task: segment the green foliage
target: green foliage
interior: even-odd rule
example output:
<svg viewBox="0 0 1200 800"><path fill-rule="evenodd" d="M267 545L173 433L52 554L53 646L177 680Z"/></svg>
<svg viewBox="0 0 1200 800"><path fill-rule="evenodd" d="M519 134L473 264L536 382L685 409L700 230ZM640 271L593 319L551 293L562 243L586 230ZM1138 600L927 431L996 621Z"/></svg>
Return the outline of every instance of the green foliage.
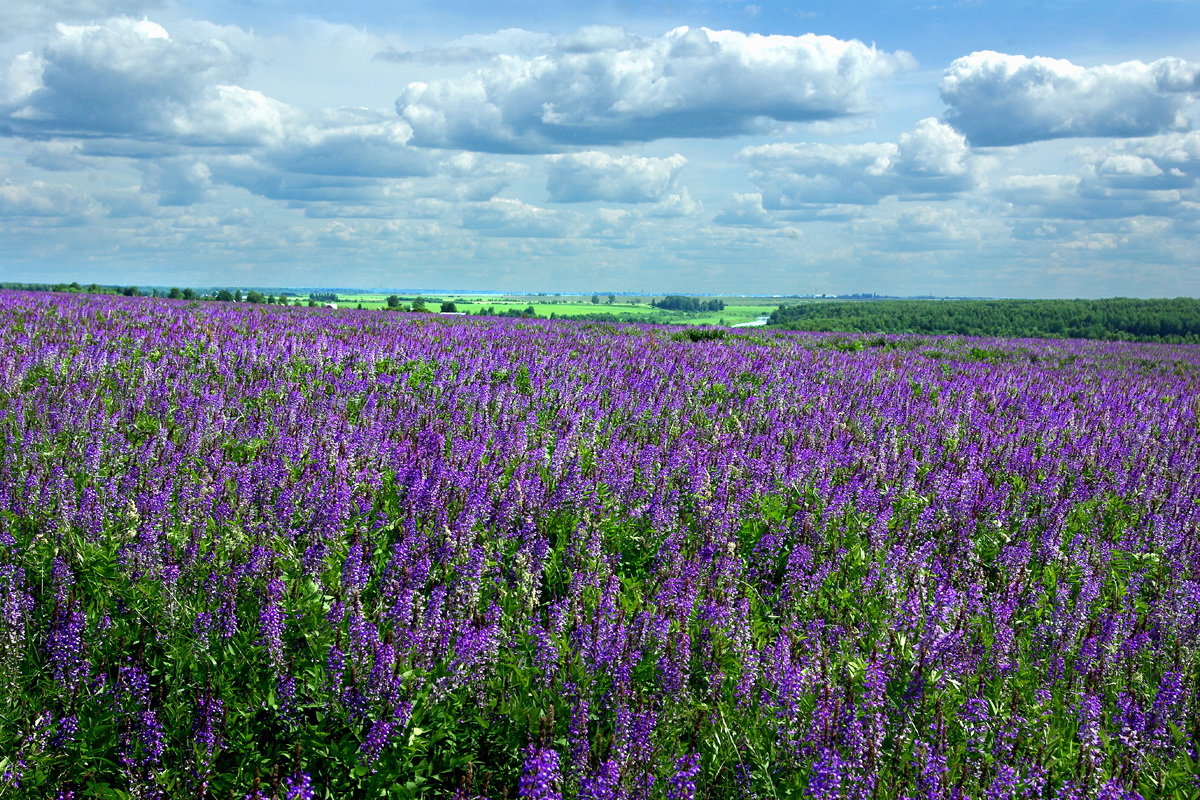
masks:
<svg viewBox="0 0 1200 800"><path fill-rule="evenodd" d="M651 305L656 308L669 310L693 312L711 312L722 311L726 308L724 301L719 299L703 299L698 297L677 295L668 295L661 300L652 300Z"/></svg>
<svg viewBox="0 0 1200 800"><path fill-rule="evenodd" d="M963 300L943 301L921 300L894 300L814 302L780 306L771 316L769 323L791 330L895 333L1042 338L1075 338L1175 342L1200 342L1200 298L1148 299L1115 298L1103 300Z"/></svg>
<svg viewBox="0 0 1200 800"><path fill-rule="evenodd" d="M727 329L717 328L691 328L687 330L672 334L671 339L678 341L685 341L696 342L713 341L725 339L728 333Z"/></svg>

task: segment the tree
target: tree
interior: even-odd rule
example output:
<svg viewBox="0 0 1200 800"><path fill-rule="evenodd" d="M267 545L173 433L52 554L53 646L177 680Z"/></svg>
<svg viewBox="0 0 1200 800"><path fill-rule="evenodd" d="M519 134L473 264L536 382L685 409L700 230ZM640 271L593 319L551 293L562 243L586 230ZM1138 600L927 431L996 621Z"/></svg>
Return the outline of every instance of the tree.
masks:
<svg viewBox="0 0 1200 800"><path fill-rule="evenodd" d="M172 287L168 293L168 299L183 299L183 292L177 287Z"/></svg>
<svg viewBox="0 0 1200 800"><path fill-rule="evenodd" d="M195 290L191 288L185 288L182 292L182 298L186 300L195 300L197 297Z"/></svg>
<svg viewBox="0 0 1200 800"><path fill-rule="evenodd" d="M611 293L607 295L607 304L611 305L616 302L616 296Z"/></svg>
<svg viewBox="0 0 1200 800"><path fill-rule="evenodd" d="M411 310L414 312L427 312L428 310L425 303L425 299L422 297L417 297L412 303Z"/></svg>
<svg viewBox="0 0 1200 800"><path fill-rule="evenodd" d="M398 310L401 305L401 298L394 294L387 297L386 302L387 308L391 310Z"/></svg>
<svg viewBox="0 0 1200 800"><path fill-rule="evenodd" d="M131 286L123 289L122 292L123 295L129 297L137 297L141 296L139 289L135 286Z"/></svg>
<svg viewBox="0 0 1200 800"><path fill-rule="evenodd" d="M457 310L456 305L453 301L442 301L440 308L441 313L456 313Z"/></svg>
<svg viewBox="0 0 1200 800"><path fill-rule="evenodd" d="M215 300L223 302L230 302L234 300L234 295L227 289L222 289L217 292Z"/></svg>
<svg viewBox="0 0 1200 800"><path fill-rule="evenodd" d="M276 296L273 294L269 294L266 298L266 304L276 304L277 300Z"/></svg>
<svg viewBox="0 0 1200 800"><path fill-rule="evenodd" d="M240 289L236 289L234 293L233 298L234 302L243 302L243 296Z"/></svg>
<svg viewBox="0 0 1200 800"><path fill-rule="evenodd" d="M246 296L246 302L256 304L260 304L265 302L265 298L261 293L256 290L250 290Z"/></svg>
<svg viewBox="0 0 1200 800"><path fill-rule="evenodd" d="M593 294L591 297L591 303L594 304L600 304L600 298L598 294Z"/></svg>

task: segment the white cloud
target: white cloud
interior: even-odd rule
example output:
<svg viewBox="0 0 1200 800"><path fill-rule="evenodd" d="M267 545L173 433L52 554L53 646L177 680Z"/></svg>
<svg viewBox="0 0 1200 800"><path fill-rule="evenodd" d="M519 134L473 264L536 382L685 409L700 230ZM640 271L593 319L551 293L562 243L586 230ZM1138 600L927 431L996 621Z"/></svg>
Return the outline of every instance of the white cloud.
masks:
<svg viewBox="0 0 1200 800"><path fill-rule="evenodd" d="M1066 60L980 51L955 60L946 71L940 87L943 100L950 108L945 118L977 145L1000 146L1067 137L1128 137L1145 136L1186 127L1184 111L1200 88L1200 64L1169 57L1147 63L1136 61L1085 68Z"/></svg>
<svg viewBox="0 0 1200 800"><path fill-rule="evenodd" d="M586 237L613 242L621 242L629 240L633 231L641 222L637 215L629 210L600 208L591 216L583 233Z"/></svg>
<svg viewBox="0 0 1200 800"><path fill-rule="evenodd" d="M253 147L277 143L283 139L288 128L300 119L298 111L259 92L234 85L219 85L207 89L199 100L175 116L172 121L173 134L185 144Z"/></svg>
<svg viewBox="0 0 1200 800"><path fill-rule="evenodd" d="M217 181L242 188L266 198L301 204L311 202L329 202L354 204L385 202L394 183L380 179L346 175L310 174L286 171L253 155L238 154L211 158L206 161Z"/></svg>
<svg viewBox="0 0 1200 800"><path fill-rule="evenodd" d="M518 28L507 28L492 33L484 34L472 34L454 39L436 47L427 47L416 50L402 50L395 46L386 47L374 56L375 60L388 61L399 63L421 63L431 65L445 65L487 61L502 53L532 55L554 50L555 37L549 34L534 32Z"/></svg>
<svg viewBox="0 0 1200 800"><path fill-rule="evenodd" d="M688 161L683 155L676 154L666 158L643 157L630 155L613 156L597 151L585 151L579 153L545 156L545 163L548 176L547 189L553 201L566 203L598 200L625 203L646 203L660 201L676 188L679 172Z"/></svg>
<svg viewBox="0 0 1200 800"><path fill-rule="evenodd" d="M143 188L148 192L158 194L160 205L171 206L191 205L210 197L213 190L212 173L207 164L185 158L150 160L143 167L144 177Z"/></svg>
<svg viewBox="0 0 1200 800"><path fill-rule="evenodd" d="M899 138L894 165L897 174L928 182L923 184L925 192L935 185L947 187L952 191L962 188L961 180L970 172L970 151L964 137L952 128L931 117L920 120L912 132L903 133Z"/></svg>
<svg viewBox="0 0 1200 800"><path fill-rule="evenodd" d="M21 218L52 219L58 222L79 223L101 215L104 210L89 194L73 186L36 181L26 184L18 184L6 181L0 184L0 218Z"/></svg>
<svg viewBox="0 0 1200 800"><path fill-rule="evenodd" d="M589 25L581 28L569 35L557 38L554 42L553 49L565 53L589 53L625 49L636 44L641 40L631 35L621 27L601 25Z"/></svg>
<svg viewBox="0 0 1200 800"><path fill-rule="evenodd" d="M915 206L902 208L895 214L858 221L853 225L856 234L869 241L877 250L889 252L924 252L961 249L977 246L981 239L980 220L965 217L957 210L944 207Z"/></svg>
<svg viewBox="0 0 1200 800"><path fill-rule="evenodd" d="M80 146L73 142L48 141L32 143L27 149L26 163L43 170L57 172L79 171L95 165L82 156Z"/></svg>
<svg viewBox="0 0 1200 800"><path fill-rule="evenodd" d="M9 0L0 6L0 39L48 27L56 23L90 21L105 19L113 16L138 14L162 4L158 0Z"/></svg>
<svg viewBox="0 0 1200 800"><path fill-rule="evenodd" d="M407 147L412 131L405 122L363 109L343 109L316 122L297 127L279 146L271 149L268 155L269 161L284 171L318 175L336 175L383 178L403 177L432 174L437 162L427 151Z"/></svg>
<svg viewBox="0 0 1200 800"><path fill-rule="evenodd" d="M486 202L466 204L461 210L462 226L485 236L524 238L558 238L577 228L575 216L556 211L542 208L514 199L498 198Z"/></svg>
<svg viewBox="0 0 1200 800"><path fill-rule="evenodd" d="M0 75L0 114L16 108L41 86L42 60L33 53L23 53L13 59Z"/></svg>
<svg viewBox="0 0 1200 800"><path fill-rule="evenodd" d="M731 203L724 208L714 218L714 222L722 225L744 227L777 227L781 224L763 207L763 197L761 193L734 193Z"/></svg>
<svg viewBox="0 0 1200 800"><path fill-rule="evenodd" d="M1021 227L1024 235L1036 238L1041 230L1060 229L1061 225L1044 226L1039 222L1049 220L1106 220L1162 218L1189 219L1195 201L1200 199L1200 132L1111 141L1103 147L1078 148L1071 154L1082 166L1073 174L1019 174L997 177L983 198L1001 202L1002 213L1032 222Z"/></svg>
<svg viewBox="0 0 1200 800"><path fill-rule="evenodd" d="M414 127L414 144L498 152L552 152L565 147L652 140L669 137L723 137L761 131L772 121L810 121L832 119L866 111L869 84L912 61L904 54L887 54L856 41L845 41L827 36L764 36L733 31L679 28L655 39L629 39L621 48L570 52L557 51L531 58L503 54L490 66L461 78L409 84L395 104L398 112Z"/></svg>
<svg viewBox="0 0 1200 800"><path fill-rule="evenodd" d="M974 163L964 137L943 123L927 117L918 123L914 131L900 135L898 144L889 142L841 145L780 143L744 148L737 156L751 166L751 178L760 188L765 209L801 209L830 204L871 205L892 194L904 198L942 196L964 191L974 184Z"/></svg>
<svg viewBox="0 0 1200 800"><path fill-rule="evenodd" d="M437 47L427 47L416 50L403 50L395 46L386 47L375 55L375 60L403 63L421 63L431 65L446 65L488 61L502 54L533 56L551 53L591 53L634 47L643 40L628 33L624 28L604 25L587 25L567 35L559 36L516 28L509 28L486 34L472 34L457 38Z"/></svg>
<svg viewBox="0 0 1200 800"><path fill-rule="evenodd" d="M645 213L649 217L666 218L689 217L703 212L703 204L692 197L686 187L681 187L678 191L666 195L662 199L646 208Z"/></svg>
<svg viewBox="0 0 1200 800"><path fill-rule="evenodd" d="M1184 196L1176 189L1131 189L1110 185L1100 176L1091 173L1082 175L1015 175L1000 179L989 189L988 198L1002 202L1001 210L1012 216L1027 219L1075 220L1098 219L1113 219L1144 216L1173 216L1179 209Z"/></svg>
<svg viewBox="0 0 1200 800"><path fill-rule="evenodd" d="M1200 179L1200 131L1192 131L1185 134L1168 134L1160 136L1112 142L1100 149L1080 151L1076 154L1086 159L1097 180L1109 187L1153 190L1158 189L1181 189L1195 187Z"/></svg>
<svg viewBox="0 0 1200 800"><path fill-rule="evenodd" d="M34 138L46 136L110 137L211 146L250 146L277 141L296 111L255 91L234 84L244 75L248 59L219 38L174 40L164 28L152 21L114 18L98 25L58 25L58 33L41 52L22 54L10 64L0 95L4 100L0 115L15 134Z"/></svg>

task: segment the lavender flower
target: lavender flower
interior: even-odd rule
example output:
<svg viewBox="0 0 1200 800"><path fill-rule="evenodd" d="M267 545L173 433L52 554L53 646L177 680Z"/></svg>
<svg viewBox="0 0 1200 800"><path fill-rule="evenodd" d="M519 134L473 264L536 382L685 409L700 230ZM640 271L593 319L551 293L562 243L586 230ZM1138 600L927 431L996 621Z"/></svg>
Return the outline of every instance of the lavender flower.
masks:
<svg viewBox="0 0 1200 800"><path fill-rule="evenodd" d="M285 779L284 784L285 792L285 800L314 800L315 794L310 775L305 772L298 772Z"/></svg>
<svg viewBox="0 0 1200 800"><path fill-rule="evenodd" d="M530 746L526 751L526 758L518 785L517 796L534 800L561 800L559 762L558 754L552 749Z"/></svg>

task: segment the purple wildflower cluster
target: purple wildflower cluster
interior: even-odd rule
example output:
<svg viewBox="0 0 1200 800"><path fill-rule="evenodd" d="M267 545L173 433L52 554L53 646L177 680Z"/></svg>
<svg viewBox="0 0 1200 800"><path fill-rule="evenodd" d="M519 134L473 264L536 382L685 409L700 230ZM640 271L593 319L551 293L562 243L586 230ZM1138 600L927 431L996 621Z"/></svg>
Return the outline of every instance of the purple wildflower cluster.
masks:
<svg viewBox="0 0 1200 800"><path fill-rule="evenodd" d="M562 798L722 797L1119 798L1195 796L1200 718L1200 353L1194 346L753 333L695 342L652 327L457 318L4 292L0 294L0 731L1 785L43 796L83 796L100 784L135 797L299 798L425 792L430 796Z"/></svg>

